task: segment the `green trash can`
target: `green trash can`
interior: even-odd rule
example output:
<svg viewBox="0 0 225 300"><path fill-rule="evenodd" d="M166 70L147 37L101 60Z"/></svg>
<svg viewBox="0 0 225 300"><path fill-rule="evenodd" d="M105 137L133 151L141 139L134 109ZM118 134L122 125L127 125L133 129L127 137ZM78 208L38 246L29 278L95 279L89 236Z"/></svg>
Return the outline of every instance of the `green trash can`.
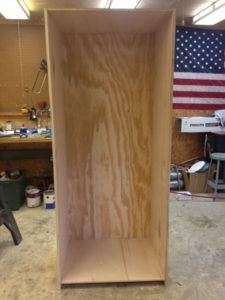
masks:
<svg viewBox="0 0 225 300"><path fill-rule="evenodd" d="M1 181L0 180L0 185L3 186L4 195L8 201L9 206L12 211L17 210L22 206L25 201L25 192L26 180L25 171L21 171L21 176L17 179L12 179Z"/></svg>

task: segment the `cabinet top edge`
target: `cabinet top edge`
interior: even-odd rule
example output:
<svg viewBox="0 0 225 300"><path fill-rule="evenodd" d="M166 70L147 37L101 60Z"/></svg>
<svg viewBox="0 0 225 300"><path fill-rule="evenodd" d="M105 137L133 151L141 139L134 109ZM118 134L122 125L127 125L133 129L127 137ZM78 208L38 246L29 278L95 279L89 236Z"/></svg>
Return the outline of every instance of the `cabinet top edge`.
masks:
<svg viewBox="0 0 225 300"><path fill-rule="evenodd" d="M155 10L150 8L143 8L125 9L117 9L99 8L44 8L44 11L49 12L106 12L110 14L113 13L124 12L134 13L139 12L158 13L163 13L170 14L175 12L177 10L173 9L165 9L167 10L159 9Z"/></svg>
<svg viewBox="0 0 225 300"><path fill-rule="evenodd" d="M47 8L45 10L46 22L49 18L54 20L55 24L57 24L59 31L64 32L90 33L119 32L130 32L143 33L156 31L165 20L175 19L175 10L162 10L140 9L88 9L62 8L64 9L56 8Z"/></svg>

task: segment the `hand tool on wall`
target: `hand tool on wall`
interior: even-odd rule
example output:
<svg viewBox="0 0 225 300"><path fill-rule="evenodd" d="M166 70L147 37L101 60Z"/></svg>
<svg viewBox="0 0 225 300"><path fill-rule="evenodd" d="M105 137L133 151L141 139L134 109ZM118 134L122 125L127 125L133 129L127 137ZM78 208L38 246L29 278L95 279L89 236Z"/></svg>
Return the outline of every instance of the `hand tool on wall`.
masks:
<svg viewBox="0 0 225 300"><path fill-rule="evenodd" d="M47 77L47 61L44 59L42 59L39 67L39 71L38 72L32 88L32 93L36 94L40 94L42 90ZM37 88L37 84L40 80L40 85L38 90ZM41 78L42 76L42 80Z"/></svg>

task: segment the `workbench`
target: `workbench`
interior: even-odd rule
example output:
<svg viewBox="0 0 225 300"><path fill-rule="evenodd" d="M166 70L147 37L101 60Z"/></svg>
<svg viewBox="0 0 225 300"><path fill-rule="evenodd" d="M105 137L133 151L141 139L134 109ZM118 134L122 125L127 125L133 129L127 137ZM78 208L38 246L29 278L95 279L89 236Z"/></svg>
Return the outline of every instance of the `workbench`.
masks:
<svg viewBox="0 0 225 300"><path fill-rule="evenodd" d="M51 138L43 138L45 137L37 138L30 138L8 137L0 137L0 170L11 169L25 169L27 172L27 177L30 178L41 175L44 171L48 169L50 158L52 154L52 143Z"/></svg>
<svg viewBox="0 0 225 300"><path fill-rule="evenodd" d="M51 138L41 138L43 137L37 138L28 138L10 137L1 137L0 140L0 150L4 150L9 149L13 150L18 149L47 149L51 148Z"/></svg>
<svg viewBox="0 0 225 300"><path fill-rule="evenodd" d="M51 143L51 138L30 138L8 137L1 137L0 140L0 160L3 159L21 159L40 158L44 158L50 154L52 146Z"/></svg>

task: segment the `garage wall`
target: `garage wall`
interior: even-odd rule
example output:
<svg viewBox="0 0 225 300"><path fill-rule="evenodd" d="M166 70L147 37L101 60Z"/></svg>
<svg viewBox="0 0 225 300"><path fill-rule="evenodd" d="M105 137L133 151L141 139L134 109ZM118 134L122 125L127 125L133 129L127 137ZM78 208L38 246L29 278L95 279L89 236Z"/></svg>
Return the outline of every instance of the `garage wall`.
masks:
<svg viewBox="0 0 225 300"><path fill-rule="evenodd" d="M207 116L212 114L213 110L182 110L177 109L172 111L172 156L171 160L173 164L178 164L184 161L190 160L194 158L199 157L203 155L204 138L204 134L198 133L180 133L180 124L178 118L188 116Z"/></svg>
<svg viewBox="0 0 225 300"><path fill-rule="evenodd" d="M48 101L48 91L47 84L45 84L43 92L39 95L32 95L29 91L32 87L37 73L39 69L39 65L42 58L46 58L45 49L45 44L44 27L40 26L20 25L20 34L18 34L18 25L5 25L1 24L0 27L0 113L9 112L19 112L19 108L24 104L31 106L33 102L36 103L40 101ZM20 39L21 43L18 43Z"/></svg>
<svg viewBox="0 0 225 300"><path fill-rule="evenodd" d="M35 125L29 121L27 116L2 116L12 112L19 113L20 108L24 103L29 106L36 105L40 101L49 101L47 83L40 95L33 95L28 91L31 89L38 71L40 62L42 58L46 58L45 47L44 27L36 25L20 25L20 37L21 43L19 43L18 25L5 25L1 24L0 27L0 88L0 126L4 126L7 120L13 121L16 128L22 124L29 126ZM173 121L172 124L172 163L178 163L202 155L203 143L203 134L186 134L180 133L179 121L176 119L181 116L187 116L209 114L212 112L210 111L174 110L172 114ZM49 120L43 122L43 126L50 125Z"/></svg>

